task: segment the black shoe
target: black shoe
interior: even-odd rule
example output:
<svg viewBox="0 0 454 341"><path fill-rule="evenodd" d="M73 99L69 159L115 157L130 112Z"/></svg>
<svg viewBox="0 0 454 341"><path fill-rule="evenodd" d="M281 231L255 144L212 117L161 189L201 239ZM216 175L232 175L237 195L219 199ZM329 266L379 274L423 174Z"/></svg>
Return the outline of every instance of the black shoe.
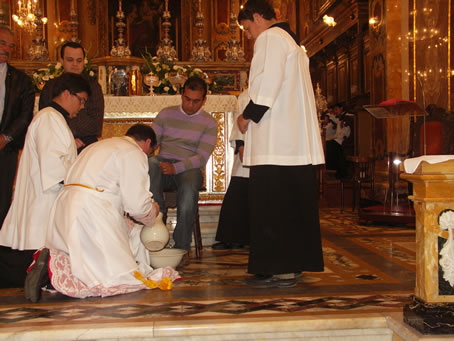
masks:
<svg viewBox="0 0 454 341"><path fill-rule="evenodd" d="M227 250L232 249L232 244L223 242L219 242L212 245L212 249L217 250Z"/></svg>
<svg viewBox="0 0 454 341"><path fill-rule="evenodd" d="M231 246L232 249L245 249L245 245L237 243L232 243Z"/></svg>
<svg viewBox="0 0 454 341"><path fill-rule="evenodd" d="M258 283L262 283L265 280L271 279L272 275L266 275L256 274L252 276L245 279L245 283L248 285L252 285L251 286Z"/></svg>
<svg viewBox="0 0 454 341"><path fill-rule="evenodd" d="M296 286L296 278L286 279L282 279L275 276L269 275L255 275L245 280L246 284L253 287L258 288L271 288L275 287L282 288L290 288Z"/></svg>
<svg viewBox="0 0 454 341"><path fill-rule="evenodd" d="M25 281L24 289L25 293L25 297L35 303L39 301L41 297L41 288L45 286L49 281L48 267L49 259L49 249L43 248L40 253L34 265L27 275Z"/></svg>

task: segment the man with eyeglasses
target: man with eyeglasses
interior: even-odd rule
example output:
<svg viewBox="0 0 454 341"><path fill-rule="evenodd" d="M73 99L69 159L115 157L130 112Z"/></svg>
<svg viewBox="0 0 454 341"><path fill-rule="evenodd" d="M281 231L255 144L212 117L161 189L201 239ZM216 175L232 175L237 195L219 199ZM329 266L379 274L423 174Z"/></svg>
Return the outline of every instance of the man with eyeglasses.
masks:
<svg viewBox="0 0 454 341"><path fill-rule="evenodd" d="M0 232L0 244L9 249L9 253L0 254L0 282L3 287L21 287L24 283L27 267L31 264L34 251L45 245L47 223L53 203L63 187L63 180L68 170L75 160L77 155L76 143L67 122L76 117L87 101L90 94L90 87L86 79L80 75L72 73L65 73L56 79L52 92L53 100L49 106L39 111L34 117L28 128L17 174L15 191L13 200Z"/></svg>
<svg viewBox="0 0 454 341"><path fill-rule="evenodd" d="M69 122L70 129L73 133L79 153L84 148L90 144L97 141L98 137L101 136L102 132L104 113L104 99L102 90L96 79L87 79L89 83L91 91L91 95L88 101L77 117ZM83 74L85 58L85 52L81 44L71 41L63 44L60 49L60 61L65 73L69 72L79 74ZM39 108L40 110L49 105L52 100L52 89L55 83L55 79L51 79L46 84L40 94Z"/></svg>
<svg viewBox="0 0 454 341"><path fill-rule="evenodd" d="M18 158L18 152L22 148L27 129L33 117L34 95L34 89L30 78L23 72L9 65L8 62L15 48L14 35L12 31L6 26L0 26L0 166L0 230L11 203L14 180L17 168ZM7 258L12 262L17 261L9 248L0 246L0 272L3 272L3 264L2 259ZM8 284L0 280L0 288Z"/></svg>

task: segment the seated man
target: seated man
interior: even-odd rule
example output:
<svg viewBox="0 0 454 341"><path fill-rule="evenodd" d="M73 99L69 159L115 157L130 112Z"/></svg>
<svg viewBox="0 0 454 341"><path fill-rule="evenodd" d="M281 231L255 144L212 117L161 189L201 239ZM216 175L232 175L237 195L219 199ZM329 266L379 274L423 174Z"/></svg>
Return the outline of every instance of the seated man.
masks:
<svg viewBox="0 0 454 341"><path fill-rule="evenodd" d="M37 261L28 274L25 283L25 296L33 302L38 301L41 293L39 289L49 281L56 290L68 296L82 298L93 296L108 296L141 290L147 288L145 279L159 281L164 273L172 279L176 279L176 272L170 268L154 271L149 265L149 254L140 241L141 225L128 224L124 218L125 212L146 225L152 225L159 210L158 205L152 201L152 195L149 191L148 164L148 155L152 153L156 142L155 135L151 127L139 124L131 127L124 137L116 137L100 141L89 146L81 153L65 178L65 187L58 197L50 215L46 244L47 248L40 251Z"/></svg>
<svg viewBox="0 0 454 341"><path fill-rule="evenodd" d="M346 113L343 111L343 107L340 103L334 106L335 122L334 127L334 135L328 135L330 124L328 124L326 132L326 169L332 170L336 170L336 178L341 179L345 177L346 173L346 165L343 145L344 141L350 136L351 130L345 118Z"/></svg>
<svg viewBox="0 0 454 341"><path fill-rule="evenodd" d="M173 236L176 248L190 250L192 235L193 222L198 202L198 192L203 182L202 170L206 164L215 146L217 135L217 122L210 114L201 109L206 100L207 86L203 80L197 77L191 77L184 83L181 106L170 107L162 110L153 122L153 128L157 137L157 142L160 147L158 155L149 158L150 189L164 214L166 209L162 191L177 190L177 224Z"/></svg>
<svg viewBox="0 0 454 341"><path fill-rule="evenodd" d="M66 73L56 80L50 105L37 113L28 128L18 170L13 202L4 221L0 234L0 245L11 248L10 253L1 253L0 258L0 282L7 283L12 287L23 287L27 267L31 264L34 251L44 246L48 217L57 196L63 187L62 182L68 170L75 160L77 155L76 143L67 122L76 117L85 104L90 94L90 88L88 83L81 75Z"/></svg>

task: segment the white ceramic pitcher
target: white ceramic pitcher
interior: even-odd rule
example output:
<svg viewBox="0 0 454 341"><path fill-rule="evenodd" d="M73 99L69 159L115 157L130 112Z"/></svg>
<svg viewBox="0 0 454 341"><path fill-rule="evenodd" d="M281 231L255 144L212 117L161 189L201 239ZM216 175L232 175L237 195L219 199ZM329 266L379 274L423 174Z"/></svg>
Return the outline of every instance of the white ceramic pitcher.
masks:
<svg viewBox="0 0 454 341"><path fill-rule="evenodd" d="M156 218L155 224L152 226L144 226L140 234L140 238L146 249L150 251L157 251L161 250L165 247L169 240L169 232L167 228L164 224L162 219L163 217L162 212L160 212Z"/></svg>

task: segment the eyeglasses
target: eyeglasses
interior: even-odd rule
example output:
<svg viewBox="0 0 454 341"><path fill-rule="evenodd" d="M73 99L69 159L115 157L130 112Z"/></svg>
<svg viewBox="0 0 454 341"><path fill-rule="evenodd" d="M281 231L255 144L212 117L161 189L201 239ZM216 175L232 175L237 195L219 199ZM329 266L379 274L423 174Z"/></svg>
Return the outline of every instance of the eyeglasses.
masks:
<svg viewBox="0 0 454 341"><path fill-rule="evenodd" d="M82 97L81 97L75 93L70 93L73 95L78 99L81 105L85 105L87 101L87 99L86 99Z"/></svg>

